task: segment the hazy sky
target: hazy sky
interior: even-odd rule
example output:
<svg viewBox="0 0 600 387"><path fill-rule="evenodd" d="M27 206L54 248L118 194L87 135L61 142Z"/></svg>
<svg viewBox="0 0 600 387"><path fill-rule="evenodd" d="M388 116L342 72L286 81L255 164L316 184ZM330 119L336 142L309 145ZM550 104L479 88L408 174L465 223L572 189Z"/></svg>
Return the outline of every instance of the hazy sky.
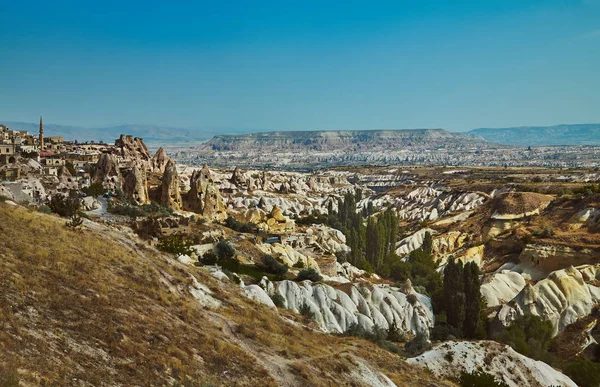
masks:
<svg viewBox="0 0 600 387"><path fill-rule="evenodd" d="M401 128L441 127L452 130L488 127L600 122L600 0L566 0L388 1L169 1L0 1L0 120L35 122L41 113L47 123L95 126L124 123L290 130Z"/></svg>

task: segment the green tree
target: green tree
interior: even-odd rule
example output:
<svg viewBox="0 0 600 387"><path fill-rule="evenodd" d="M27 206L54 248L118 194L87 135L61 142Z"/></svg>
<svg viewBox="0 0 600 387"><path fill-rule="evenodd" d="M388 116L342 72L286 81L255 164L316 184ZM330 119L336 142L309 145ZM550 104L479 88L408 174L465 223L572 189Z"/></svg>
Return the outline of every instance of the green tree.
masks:
<svg viewBox="0 0 600 387"><path fill-rule="evenodd" d="M448 324L455 329L456 334L462 335L466 312L465 310L466 304L466 298L464 290L463 269L462 262L450 259L444 271L443 287L445 299L444 306L445 304L444 310L446 313Z"/></svg>
<svg viewBox="0 0 600 387"><path fill-rule="evenodd" d="M481 297L479 275L479 267L473 262L469 262L464 266L463 271L464 288L465 298L465 316L463 330L464 337L471 339L477 338L478 330L482 325L480 320L481 310Z"/></svg>

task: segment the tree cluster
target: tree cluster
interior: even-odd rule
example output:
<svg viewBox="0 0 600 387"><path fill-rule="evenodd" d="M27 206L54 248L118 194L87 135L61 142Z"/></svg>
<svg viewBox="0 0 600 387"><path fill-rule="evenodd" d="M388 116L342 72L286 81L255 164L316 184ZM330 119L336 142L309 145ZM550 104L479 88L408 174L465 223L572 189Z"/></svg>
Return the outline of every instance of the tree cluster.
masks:
<svg viewBox="0 0 600 387"><path fill-rule="evenodd" d="M469 339L481 339L486 338L486 320L484 312L485 304L480 292L479 267L472 261L463 266L462 262L451 259L445 267L442 291L434 295L433 300L436 317L436 326L433 333L435 339L445 340L450 336Z"/></svg>

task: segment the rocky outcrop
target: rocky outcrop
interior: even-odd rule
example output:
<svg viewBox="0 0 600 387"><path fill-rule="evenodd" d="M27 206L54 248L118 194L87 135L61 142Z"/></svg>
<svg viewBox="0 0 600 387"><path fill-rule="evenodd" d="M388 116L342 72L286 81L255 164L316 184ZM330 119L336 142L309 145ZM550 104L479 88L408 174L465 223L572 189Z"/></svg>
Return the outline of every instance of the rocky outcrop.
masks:
<svg viewBox="0 0 600 387"><path fill-rule="evenodd" d="M600 265L587 265L577 269L573 267L552 272L549 276L533 285L527 284L513 300L503 306L497 316L497 321L506 326L519 316L530 314L543 317L551 321L554 327L554 335L560 332L567 326L575 322L580 318L589 315L593 308L600 303L600 288L597 281L600 280Z"/></svg>
<svg viewBox="0 0 600 387"><path fill-rule="evenodd" d="M566 246L545 244L530 244L524 248L519 257L520 265L526 271L530 273L533 280L537 280L545 277L553 271L559 270L571 266L575 266L593 263L600 263L600 252L594 249L582 248L578 249Z"/></svg>
<svg viewBox="0 0 600 387"><path fill-rule="evenodd" d="M525 287L526 283L525 278L520 273L507 270L502 271L491 275L486 278L481 286L481 294L486 299L487 307L493 307L502 305L510 301Z"/></svg>
<svg viewBox="0 0 600 387"><path fill-rule="evenodd" d="M414 293L416 300L413 305L407 300L407 295L397 288L384 285L356 284L345 284L337 288L324 284L314 284L309 281L298 283L292 281L270 282L265 276L259 285L272 297L278 293L284 300L285 307L298 313L303 306L309 308L317 324L326 332L343 333L353 324L357 324L367 331L372 331L375 326L386 329L394 322L400 330L414 334L418 331L427 330L433 326L434 319L430 299L422 294Z"/></svg>
<svg viewBox="0 0 600 387"><path fill-rule="evenodd" d="M459 378L462 372L472 373L481 370L488 374L494 375L497 381L501 381L512 387L533 386L537 387L556 386L576 387L575 383L569 378L545 363L528 358L518 353L508 346L492 341L481 341L475 342L463 341L457 342L449 341L438 345L419 356L407 359L408 365L421 367L439 377L450 378Z"/></svg>
<svg viewBox="0 0 600 387"><path fill-rule="evenodd" d="M174 210L179 211L182 209L182 199L180 194L179 179L175 163L171 160L169 160L166 166L162 177L161 192L161 204Z"/></svg>
<svg viewBox="0 0 600 387"><path fill-rule="evenodd" d="M113 154L104 153L100 155L99 160L96 165L96 169L94 173L93 180L95 182L101 183L104 188L114 192L117 188L121 188L122 178L118 165L117 159Z"/></svg>
<svg viewBox="0 0 600 387"><path fill-rule="evenodd" d="M284 264L290 267L301 265L304 268L312 268L320 272L319 266L313 258L299 252L290 246L279 243L273 243L271 244L257 244L257 247L266 254L271 255L282 260Z"/></svg>
<svg viewBox="0 0 600 387"><path fill-rule="evenodd" d="M148 191L147 183L146 174L145 170L140 170L135 164L129 171L126 176L123 185L123 191L126 197L134 202L135 204L140 205L149 204L150 202Z"/></svg>
<svg viewBox="0 0 600 387"><path fill-rule="evenodd" d="M163 174L165 170L167 164L169 160L169 158L166 153L162 147L160 147L153 157L151 163L153 172Z"/></svg>
<svg viewBox="0 0 600 387"><path fill-rule="evenodd" d="M186 195L184 206L187 210L198 213L211 220L221 220L227 217L225 205L218 187L213 181L211 177L211 172L206 164L202 169L194 171L190 180L190 190Z"/></svg>
<svg viewBox="0 0 600 387"><path fill-rule="evenodd" d="M151 157L149 151L142 138L135 137L128 135L121 134L121 135L115 142L115 146L119 152L119 156L128 162L131 166L136 165L141 169L148 170L152 168Z"/></svg>

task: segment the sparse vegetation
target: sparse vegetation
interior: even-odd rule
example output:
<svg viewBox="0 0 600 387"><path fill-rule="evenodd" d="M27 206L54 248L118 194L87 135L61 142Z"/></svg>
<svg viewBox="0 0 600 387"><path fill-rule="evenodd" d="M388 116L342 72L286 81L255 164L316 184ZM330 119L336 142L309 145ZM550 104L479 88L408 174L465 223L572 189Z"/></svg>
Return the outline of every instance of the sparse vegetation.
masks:
<svg viewBox="0 0 600 387"><path fill-rule="evenodd" d="M193 243L184 233L178 232L162 237L157 244L157 248L162 251L177 255L190 255L192 252L191 247Z"/></svg>
<svg viewBox="0 0 600 387"><path fill-rule="evenodd" d="M458 381L461 387L508 387L508 385L502 381L498 381L493 375L486 373L482 371L477 371L472 373L462 372L460 377Z"/></svg>
<svg viewBox="0 0 600 387"><path fill-rule="evenodd" d="M307 268L309 269L304 269L299 272L296 278L296 281L300 281L309 280L313 282L318 282L322 280L321 276L316 270L312 268Z"/></svg>
<svg viewBox="0 0 600 387"><path fill-rule="evenodd" d="M266 272L274 274L278 276L282 276L286 274L289 268L284 264L278 261L272 256L266 254L261 257L261 266Z"/></svg>

